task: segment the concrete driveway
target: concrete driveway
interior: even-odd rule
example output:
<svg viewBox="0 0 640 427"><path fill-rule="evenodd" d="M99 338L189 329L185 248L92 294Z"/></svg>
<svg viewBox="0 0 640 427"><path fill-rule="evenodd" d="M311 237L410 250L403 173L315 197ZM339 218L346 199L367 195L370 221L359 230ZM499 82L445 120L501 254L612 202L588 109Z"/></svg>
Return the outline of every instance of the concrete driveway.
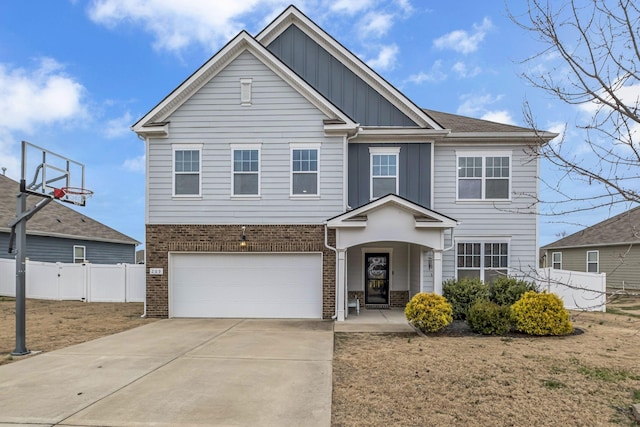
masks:
<svg viewBox="0 0 640 427"><path fill-rule="evenodd" d="M168 319L93 341L33 357L0 367L0 424L98 426L154 426L207 425L242 426L329 426L331 414L333 323L320 321L211 319Z"/></svg>

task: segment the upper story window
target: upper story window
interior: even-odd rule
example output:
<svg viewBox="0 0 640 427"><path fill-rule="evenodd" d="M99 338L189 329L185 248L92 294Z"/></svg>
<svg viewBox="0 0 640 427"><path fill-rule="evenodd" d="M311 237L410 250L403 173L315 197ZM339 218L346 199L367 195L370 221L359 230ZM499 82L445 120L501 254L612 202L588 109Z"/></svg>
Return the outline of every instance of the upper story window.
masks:
<svg viewBox="0 0 640 427"><path fill-rule="evenodd" d="M398 163L400 147L369 147L371 168L370 177L370 199L376 199L390 193L397 194L399 182L398 175Z"/></svg>
<svg viewBox="0 0 640 427"><path fill-rule="evenodd" d="M486 155L475 153L458 153L457 162L457 199L462 200L510 200L511 155L506 153L492 153L492 155Z"/></svg>
<svg viewBox="0 0 640 427"><path fill-rule="evenodd" d="M599 271L599 251L587 251L587 260L586 258L587 264L587 272L596 273L600 272Z"/></svg>
<svg viewBox="0 0 640 427"><path fill-rule="evenodd" d="M291 144L291 196L319 196L319 144Z"/></svg>
<svg viewBox="0 0 640 427"><path fill-rule="evenodd" d="M552 268L555 269L562 269L562 252L553 252L552 255Z"/></svg>
<svg viewBox="0 0 640 427"><path fill-rule="evenodd" d="M240 145L236 145L232 147L232 156L233 184L232 195L237 196L260 196L260 150L259 146Z"/></svg>
<svg viewBox="0 0 640 427"><path fill-rule="evenodd" d="M73 249L73 262L76 263L84 263L86 259L86 247L84 246L74 246Z"/></svg>
<svg viewBox="0 0 640 427"><path fill-rule="evenodd" d="M173 192L174 196L199 196L201 189L200 168L201 158L201 148L199 147L182 145L184 146L174 146L174 188Z"/></svg>
<svg viewBox="0 0 640 427"><path fill-rule="evenodd" d="M483 281L489 283L493 281L501 275L506 275L508 272L508 242L459 242L457 245L457 279L470 278L478 278Z"/></svg>

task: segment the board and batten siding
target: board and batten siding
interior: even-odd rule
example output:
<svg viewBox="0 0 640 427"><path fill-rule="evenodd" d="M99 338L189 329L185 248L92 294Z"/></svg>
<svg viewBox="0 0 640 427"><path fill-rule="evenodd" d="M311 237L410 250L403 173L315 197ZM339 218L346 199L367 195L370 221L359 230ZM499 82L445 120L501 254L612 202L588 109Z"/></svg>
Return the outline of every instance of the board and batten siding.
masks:
<svg viewBox="0 0 640 427"><path fill-rule="evenodd" d="M307 224L319 223L343 212L343 138L324 136L323 120L328 118L294 89L246 50L168 117L170 132L169 139L150 139L148 154L148 224ZM290 194L291 176L290 143L320 143L320 199L291 199ZM172 198L172 148L177 144L202 144L201 173L201 198ZM232 177L231 144L261 144L260 173L260 199L244 199L232 198ZM252 78L251 106L240 106L240 78Z"/></svg>
<svg viewBox="0 0 640 427"><path fill-rule="evenodd" d="M447 144L436 145L434 151L434 204L433 209L457 220L461 223L456 227L454 238L458 240L481 241L496 239L509 239L509 261L512 274L527 273L538 265L537 244L537 215L530 212L536 208L531 206L535 200L526 194L537 194L537 162L526 153L523 145L492 145L479 143L457 147ZM485 152L489 155L493 152L511 151L511 201L456 201L457 172L456 157L456 150L462 151ZM443 253L443 280L455 278L455 246L452 249Z"/></svg>

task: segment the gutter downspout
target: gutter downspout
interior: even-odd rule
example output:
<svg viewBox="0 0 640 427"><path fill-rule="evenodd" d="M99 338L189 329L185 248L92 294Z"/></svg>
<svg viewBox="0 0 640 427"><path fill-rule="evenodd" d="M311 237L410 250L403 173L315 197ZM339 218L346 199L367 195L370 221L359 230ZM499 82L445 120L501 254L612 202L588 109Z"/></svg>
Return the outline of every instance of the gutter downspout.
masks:
<svg viewBox="0 0 640 427"><path fill-rule="evenodd" d="M338 313L338 300L337 296L338 290L338 270L336 267L335 276L335 295L334 314L331 319L334 320L337 318ZM328 244L328 226L325 221L324 228L324 243L325 247L331 250L335 253L336 257L336 263L338 256L338 252L337 248L333 247Z"/></svg>

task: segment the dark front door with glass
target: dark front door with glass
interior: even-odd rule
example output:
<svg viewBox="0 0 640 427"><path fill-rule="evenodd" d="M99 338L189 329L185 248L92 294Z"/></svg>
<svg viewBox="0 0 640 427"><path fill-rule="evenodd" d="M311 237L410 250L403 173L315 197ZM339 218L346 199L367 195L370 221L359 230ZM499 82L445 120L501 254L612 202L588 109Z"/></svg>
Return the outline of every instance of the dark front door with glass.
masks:
<svg viewBox="0 0 640 427"><path fill-rule="evenodd" d="M389 305L389 253L367 253L365 256L365 304L376 304Z"/></svg>

